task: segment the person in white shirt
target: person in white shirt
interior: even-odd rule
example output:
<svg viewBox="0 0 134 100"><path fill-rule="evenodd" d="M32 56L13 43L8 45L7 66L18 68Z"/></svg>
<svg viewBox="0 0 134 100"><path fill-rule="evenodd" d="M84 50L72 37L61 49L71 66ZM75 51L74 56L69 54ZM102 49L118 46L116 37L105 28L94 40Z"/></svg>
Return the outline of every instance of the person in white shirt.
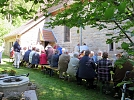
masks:
<svg viewBox="0 0 134 100"><path fill-rule="evenodd" d="M77 44L74 49L74 52L76 52L80 53L80 44Z"/></svg>
<svg viewBox="0 0 134 100"><path fill-rule="evenodd" d="M39 50L39 54L40 54L42 53L40 52L45 50L43 45L42 42L38 42L36 46L36 48L40 49Z"/></svg>

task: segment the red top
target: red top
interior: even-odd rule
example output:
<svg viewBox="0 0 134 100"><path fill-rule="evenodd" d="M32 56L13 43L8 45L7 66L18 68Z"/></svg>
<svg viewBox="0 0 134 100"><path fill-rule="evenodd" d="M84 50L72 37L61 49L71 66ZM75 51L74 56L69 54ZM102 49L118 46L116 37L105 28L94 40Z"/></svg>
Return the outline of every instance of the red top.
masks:
<svg viewBox="0 0 134 100"><path fill-rule="evenodd" d="M45 53L41 53L40 58L40 62L39 63L40 65L47 64L48 64L47 61L47 55Z"/></svg>

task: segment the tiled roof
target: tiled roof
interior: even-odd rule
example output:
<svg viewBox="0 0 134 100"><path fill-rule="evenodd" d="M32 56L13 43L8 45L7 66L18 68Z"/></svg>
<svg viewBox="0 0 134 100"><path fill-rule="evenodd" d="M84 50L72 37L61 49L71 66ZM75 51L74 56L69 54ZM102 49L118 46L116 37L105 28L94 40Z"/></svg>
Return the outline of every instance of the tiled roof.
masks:
<svg viewBox="0 0 134 100"><path fill-rule="evenodd" d="M43 29L42 32L43 41L56 42L56 39L52 31L47 30Z"/></svg>

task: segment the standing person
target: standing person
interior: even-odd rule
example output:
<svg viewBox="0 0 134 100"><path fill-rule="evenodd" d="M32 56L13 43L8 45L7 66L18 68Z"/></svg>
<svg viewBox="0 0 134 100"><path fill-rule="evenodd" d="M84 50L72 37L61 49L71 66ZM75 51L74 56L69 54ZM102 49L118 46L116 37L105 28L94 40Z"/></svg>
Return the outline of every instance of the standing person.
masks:
<svg viewBox="0 0 134 100"><path fill-rule="evenodd" d="M85 52L85 55L80 59L79 64L78 75L77 80L78 84L81 84L82 80L82 79L86 79L87 85L86 83L87 87L88 88L95 88L93 84L94 80L94 79L96 76L95 67L96 67L94 62L92 58L89 57L90 53L89 49L88 51L87 49Z"/></svg>
<svg viewBox="0 0 134 100"><path fill-rule="evenodd" d="M0 48L0 65L1 63L3 50L3 47L1 45Z"/></svg>
<svg viewBox="0 0 134 100"><path fill-rule="evenodd" d="M42 53L40 52L45 50L43 45L42 42L38 42L36 46L36 48L39 48L39 52L40 54Z"/></svg>
<svg viewBox="0 0 134 100"><path fill-rule="evenodd" d="M40 56L40 60L39 64L41 65L41 70L42 72L44 68L43 65L48 64L47 61L47 56L45 50L42 50Z"/></svg>
<svg viewBox="0 0 134 100"><path fill-rule="evenodd" d="M58 45L57 50L58 50L58 54L61 55L62 53L62 47Z"/></svg>
<svg viewBox="0 0 134 100"><path fill-rule="evenodd" d="M19 43L20 41L21 40L17 38L16 41L13 46L14 52L14 66L17 68L19 68L20 60L20 52L21 48Z"/></svg>
<svg viewBox="0 0 134 100"><path fill-rule="evenodd" d="M51 64L51 58L54 52L54 50L52 46L50 44L48 47L47 45L47 48L46 52L49 64Z"/></svg>
<svg viewBox="0 0 134 100"><path fill-rule="evenodd" d="M53 48L55 49L53 50L58 50L59 53L57 54L61 55L62 53L62 47L58 44L56 44Z"/></svg>
<svg viewBox="0 0 134 100"><path fill-rule="evenodd" d="M80 48L80 52L82 52L84 50L89 50L89 47L85 44L87 43L83 43L82 47L81 45Z"/></svg>
<svg viewBox="0 0 134 100"><path fill-rule="evenodd" d="M107 52L103 52L102 59L100 59L97 63L97 69L98 79L102 84L104 88L103 87L103 92L107 94L109 94L110 93L109 86L111 80L111 76L110 71L114 70L113 69L112 62L111 60L108 60L108 53Z"/></svg>
<svg viewBox="0 0 134 100"><path fill-rule="evenodd" d="M48 47L52 47L50 43L49 42L45 48L46 51L48 48Z"/></svg>
<svg viewBox="0 0 134 100"><path fill-rule="evenodd" d="M74 52L76 52L80 53L80 44L77 44L74 49Z"/></svg>
<svg viewBox="0 0 134 100"><path fill-rule="evenodd" d="M68 67L68 64L70 59L70 55L69 55L67 50L64 50L64 53L60 55L58 64L59 74L59 78L65 78L63 76L63 72L67 73L66 72Z"/></svg>

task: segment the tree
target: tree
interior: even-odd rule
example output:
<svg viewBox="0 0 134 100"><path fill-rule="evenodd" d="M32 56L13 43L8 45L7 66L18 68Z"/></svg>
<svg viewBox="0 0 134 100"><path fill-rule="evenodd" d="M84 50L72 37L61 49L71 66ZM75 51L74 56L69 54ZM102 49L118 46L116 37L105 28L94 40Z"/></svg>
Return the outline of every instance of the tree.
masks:
<svg viewBox="0 0 134 100"><path fill-rule="evenodd" d="M34 6L34 2L32 1L27 2L27 3L23 0L1 0L0 3L0 23L1 21L0 26L0 45L2 44L4 40L3 41L3 36L7 34L13 29L19 27L21 25L27 20L31 18L33 18L33 17L39 6L39 4L35 5Z"/></svg>
<svg viewBox="0 0 134 100"><path fill-rule="evenodd" d="M107 28L110 30L120 30L116 35L112 34L109 35L113 36L105 42L107 43L118 42L125 38L126 40L127 38L129 42L122 42L121 46L121 50L122 49L130 55L128 56L134 56L134 42L132 39L132 38L134 35L134 0L94 0L94 2L92 2L88 0L84 0L80 1L81 0L75 0L77 1L68 7L68 5L64 4L65 10L59 13L53 18L52 17L51 22L48 23L48 25L53 27L57 25L65 25L71 28L72 27L81 27L84 29L85 26L89 25L92 27L96 27L101 30L102 29ZM114 27L112 28L108 28L108 26L107 26L109 23L114 24ZM117 62L120 63L120 64L124 62L126 58L124 57L121 61ZM134 64L134 63L130 58L129 60Z"/></svg>
<svg viewBox="0 0 134 100"><path fill-rule="evenodd" d="M4 35L10 32L10 30L14 27L6 20L2 20L0 17L0 23L1 21L0 26L0 46L1 46L4 40L3 39Z"/></svg>

